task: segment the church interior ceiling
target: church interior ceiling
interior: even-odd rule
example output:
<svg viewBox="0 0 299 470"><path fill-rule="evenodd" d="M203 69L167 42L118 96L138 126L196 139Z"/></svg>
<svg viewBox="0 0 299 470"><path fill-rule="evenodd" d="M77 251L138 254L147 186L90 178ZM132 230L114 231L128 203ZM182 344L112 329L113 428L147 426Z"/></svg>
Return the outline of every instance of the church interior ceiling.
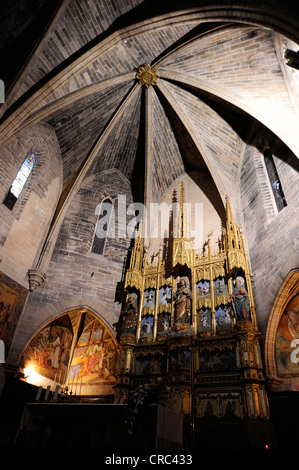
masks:
<svg viewBox="0 0 299 470"><path fill-rule="evenodd" d="M205 20L196 9L180 11L174 7L172 13L152 15L147 19L149 4L140 1L120 2L95 2L87 0L83 2L61 2L53 13L52 26L41 40L24 69L10 88L7 100L1 112L4 141L9 141L10 135L4 135L8 125L15 130L16 135L38 122L45 122L54 127L60 145L63 164L63 197L71 191L75 181L82 180L95 172L116 168L130 181L135 200L143 201L146 184L152 201L158 202L174 181L183 174L197 170L207 177L218 191L218 202L224 202L226 194L230 195L232 205L237 214L239 208L240 176L245 146L251 143L257 124L268 136L275 132L293 151L297 150L292 131L298 120L283 77L285 73L276 45L284 39L264 27L247 22L225 21L220 14L217 21ZM139 68L149 63L158 74L154 85L148 87L140 86L137 76ZM275 112L280 113L280 122L272 120ZM84 34L79 33L80 23L84 24ZM145 184L145 171L152 173ZM145 139L149 143L150 151L145 151Z"/></svg>

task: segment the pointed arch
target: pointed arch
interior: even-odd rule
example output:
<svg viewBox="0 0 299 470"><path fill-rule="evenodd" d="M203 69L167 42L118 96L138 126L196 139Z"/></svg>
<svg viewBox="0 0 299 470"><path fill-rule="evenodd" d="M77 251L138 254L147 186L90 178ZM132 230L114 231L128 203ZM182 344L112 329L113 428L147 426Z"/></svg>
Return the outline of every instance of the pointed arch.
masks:
<svg viewBox="0 0 299 470"><path fill-rule="evenodd" d="M291 303L299 294L299 269L293 269L286 277L282 285L274 302L269 319L265 341L265 362L266 372L270 387L273 391L284 390L299 390L299 375L293 374L291 372L288 374L279 374L277 362L277 356L276 343L278 330L283 321L283 316L287 313L288 307Z"/></svg>
<svg viewBox="0 0 299 470"><path fill-rule="evenodd" d="M105 396L114 394L113 386L116 381L115 377L118 357L118 343L113 332L104 320L91 309L78 307L56 316L42 326L31 338L24 349L19 362L20 367L24 372L27 382L45 388L49 386L53 392L58 385L66 394L66 390L81 396Z"/></svg>

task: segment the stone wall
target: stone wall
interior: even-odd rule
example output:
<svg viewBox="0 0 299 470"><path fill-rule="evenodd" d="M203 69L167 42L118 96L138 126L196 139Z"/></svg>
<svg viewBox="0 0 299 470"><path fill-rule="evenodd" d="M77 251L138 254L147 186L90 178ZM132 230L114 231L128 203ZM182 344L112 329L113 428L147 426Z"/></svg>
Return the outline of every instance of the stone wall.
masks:
<svg viewBox="0 0 299 470"><path fill-rule="evenodd" d="M88 308L102 318L105 323L113 330L113 323L117 322L121 309L123 268L126 258L130 242L129 238L108 238L103 255L91 253L91 249L97 221L96 208L107 196L114 202L116 234L119 226L119 214L123 222L120 229L124 229L123 216L128 206L132 201L130 186L128 182L119 171L113 170L92 175L88 178L73 197L61 227L47 272L47 278L43 285L30 294L18 331L15 337L14 346L10 355L10 361L16 360L36 331L56 317L74 308ZM126 201L126 207L118 207L119 195ZM127 217L128 222L133 217Z"/></svg>
<svg viewBox="0 0 299 470"><path fill-rule="evenodd" d="M299 183L298 172L299 168L298 160L284 144L277 139L272 146L272 151L277 170L286 199L287 205L283 210L277 212L271 193L266 171L263 161L263 155L253 147L247 146L244 157L241 178L241 197L243 209L245 231L249 249L249 255L253 277L253 286L259 326L262 332L266 332L267 322L278 291L289 272L297 267L294 263L298 249L298 214L299 204L298 191Z"/></svg>
<svg viewBox="0 0 299 470"><path fill-rule="evenodd" d="M59 147L55 133L52 127L45 123L41 123L26 131L7 146L1 149L0 156L1 167L0 180L0 200L3 201L27 155L31 149L36 153L36 163L17 201L12 210L8 209L4 204L0 204L0 270L28 289L27 271L34 266L46 237L61 191L62 179L62 166Z"/></svg>

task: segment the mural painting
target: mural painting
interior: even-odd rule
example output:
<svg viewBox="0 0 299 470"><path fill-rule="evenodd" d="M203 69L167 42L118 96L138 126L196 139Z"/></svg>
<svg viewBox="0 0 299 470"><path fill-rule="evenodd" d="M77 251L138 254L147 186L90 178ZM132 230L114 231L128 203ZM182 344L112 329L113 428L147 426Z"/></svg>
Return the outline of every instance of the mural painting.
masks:
<svg viewBox="0 0 299 470"><path fill-rule="evenodd" d="M276 355L277 371L279 376L290 376L299 375L298 347L299 345L299 295L297 295L287 306L280 319L276 335L275 347L276 349Z"/></svg>
<svg viewBox="0 0 299 470"><path fill-rule="evenodd" d="M29 291L7 276L0 272L0 339L5 343L5 353L7 357L18 320L22 311L28 292Z"/></svg>
<svg viewBox="0 0 299 470"><path fill-rule="evenodd" d="M52 380L61 386L65 383L68 365L70 357L70 352L73 336L72 324L67 314L55 320L37 333L26 348L21 359L21 363L25 370L32 371L41 376Z"/></svg>
<svg viewBox="0 0 299 470"><path fill-rule="evenodd" d="M107 327L97 319L90 315L86 317L84 329L75 347L68 377L68 389L74 393L81 395L105 395L114 394L113 386L116 382L115 373L117 354L116 343Z"/></svg>

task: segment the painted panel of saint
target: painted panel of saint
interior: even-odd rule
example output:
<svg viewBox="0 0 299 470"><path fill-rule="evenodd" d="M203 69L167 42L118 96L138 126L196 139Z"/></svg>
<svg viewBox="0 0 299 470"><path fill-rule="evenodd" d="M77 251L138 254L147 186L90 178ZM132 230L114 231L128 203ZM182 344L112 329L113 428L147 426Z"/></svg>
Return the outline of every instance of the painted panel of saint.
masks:
<svg viewBox="0 0 299 470"><path fill-rule="evenodd" d="M170 314L168 313L163 313L159 315L158 314L157 327L157 334L160 335L167 335L170 331Z"/></svg>
<svg viewBox="0 0 299 470"><path fill-rule="evenodd" d="M146 289L144 293L144 303L143 307L154 307L155 305L155 290L153 289Z"/></svg>
<svg viewBox="0 0 299 470"><path fill-rule="evenodd" d="M210 296L210 281L208 280L203 279L199 282L198 282L196 287L197 291L197 297L201 299L204 298L206 298Z"/></svg>
<svg viewBox="0 0 299 470"><path fill-rule="evenodd" d="M136 375L144 375L161 374L165 372L165 358L162 356L147 356L141 355L136 357Z"/></svg>
<svg viewBox="0 0 299 470"><path fill-rule="evenodd" d="M168 362L168 365L169 371L175 370L180 368L179 359L179 352L178 348L174 349L169 352Z"/></svg>
<svg viewBox="0 0 299 470"><path fill-rule="evenodd" d="M0 339L5 343L5 355L7 356L9 351L13 336L28 293L28 290L23 287L1 272L0 273Z"/></svg>
<svg viewBox="0 0 299 470"><path fill-rule="evenodd" d="M297 295L287 306L279 322L276 334L275 346L277 370L279 376L299 376L299 295Z"/></svg>
<svg viewBox="0 0 299 470"><path fill-rule="evenodd" d="M216 328L216 330L226 330L231 329L232 325L231 318L231 314L230 307L226 305L222 305L215 310Z"/></svg>
<svg viewBox="0 0 299 470"><path fill-rule="evenodd" d="M211 310L207 308L203 308L198 311L198 332L202 332L211 331L212 327L212 323Z"/></svg>
<svg viewBox="0 0 299 470"><path fill-rule="evenodd" d="M199 366L200 370L204 372L215 371L234 370L236 366L236 357L234 349L225 349L220 351L219 348L211 351L209 350L202 351L199 357Z"/></svg>
<svg viewBox="0 0 299 470"><path fill-rule="evenodd" d="M142 318L141 329L141 336L144 337L152 338L153 334L153 326L154 320L153 316L149 315L147 315Z"/></svg>
<svg viewBox="0 0 299 470"><path fill-rule="evenodd" d="M166 305L170 303L171 303L172 298L171 287L169 286L164 286L160 288L159 293L159 305Z"/></svg>
<svg viewBox="0 0 299 470"><path fill-rule="evenodd" d="M216 297L228 295L228 287L225 278L221 276L218 277L218 278L214 280L214 293Z"/></svg>
<svg viewBox="0 0 299 470"><path fill-rule="evenodd" d="M180 349L180 368L190 370L191 364L191 351L189 350Z"/></svg>

